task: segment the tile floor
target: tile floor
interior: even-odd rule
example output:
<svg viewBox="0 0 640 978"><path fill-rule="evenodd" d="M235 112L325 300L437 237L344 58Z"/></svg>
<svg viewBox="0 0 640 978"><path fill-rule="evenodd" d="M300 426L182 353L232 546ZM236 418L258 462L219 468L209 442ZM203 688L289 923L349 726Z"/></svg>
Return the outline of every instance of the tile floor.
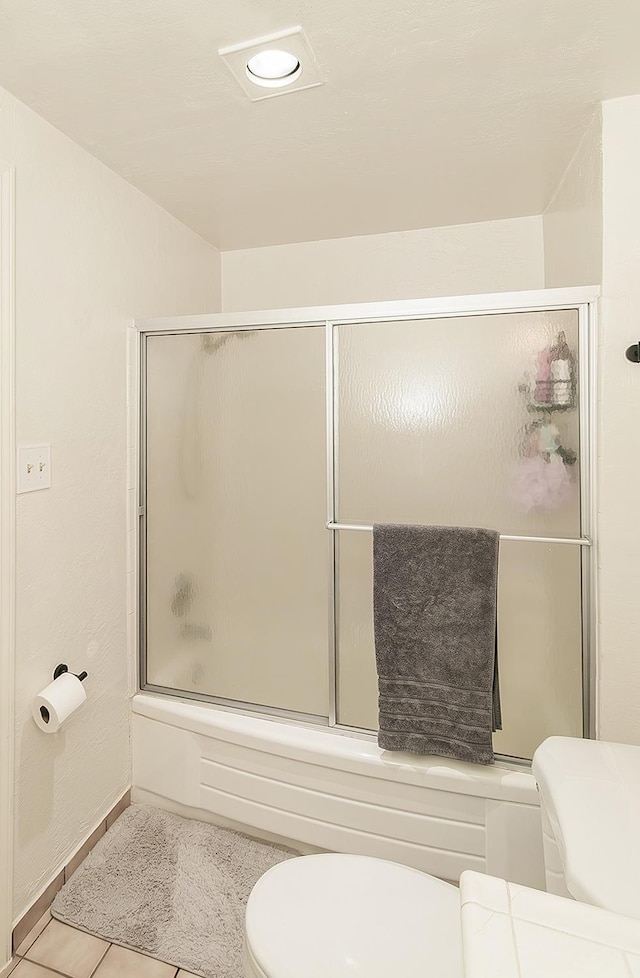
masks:
<svg viewBox="0 0 640 978"><path fill-rule="evenodd" d="M10 974L12 978L77 978L195 978L190 973L142 954L109 943L52 919L48 910L19 946L11 964L0 974L0 978L6 978Z"/></svg>

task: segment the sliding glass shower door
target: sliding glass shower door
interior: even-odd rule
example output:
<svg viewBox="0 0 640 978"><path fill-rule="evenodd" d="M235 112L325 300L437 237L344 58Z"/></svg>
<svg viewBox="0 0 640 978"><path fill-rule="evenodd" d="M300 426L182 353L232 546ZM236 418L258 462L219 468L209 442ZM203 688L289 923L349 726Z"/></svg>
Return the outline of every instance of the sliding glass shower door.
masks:
<svg viewBox="0 0 640 978"><path fill-rule="evenodd" d="M328 715L327 614L327 547L325 523L325 402L324 329L306 328L148 336L146 343L146 608L147 683L156 686L324 717Z"/></svg>
<svg viewBox="0 0 640 978"><path fill-rule="evenodd" d="M372 523L391 522L493 527L501 532L498 621L499 657L504 729L494 737L497 752L526 759L549 734L583 734L589 556L585 533L589 469L582 464L587 438L581 365L586 364L586 317L576 307L549 311L349 320L234 328L229 322L209 331L149 332L143 341L143 680L148 687L366 730L377 729L377 697L372 610Z"/></svg>
<svg viewBox="0 0 640 978"><path fill-rule="evenodd" d="M581 532L578 385L578 313L569 311L415 321L347 324L335 328L335 517L337 524L361 526L377 522L485 526L501 531L498 622L498 640L504 728L494 739L497 752L528 758L548 733L582 736L582 608L581 547L573 543L541 543L536 538L579 540ZM361 529L337 530L337 718L341 724L365 728L377 727L377 688L371 607L372 575L371 534Z"/></svg>

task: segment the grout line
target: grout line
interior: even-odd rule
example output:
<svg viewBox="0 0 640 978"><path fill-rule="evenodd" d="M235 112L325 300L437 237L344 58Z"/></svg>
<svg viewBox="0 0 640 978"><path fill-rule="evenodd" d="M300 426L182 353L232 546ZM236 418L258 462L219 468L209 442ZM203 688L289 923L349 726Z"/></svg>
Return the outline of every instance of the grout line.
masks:
<svg viewBox="0 0 640 978"><path fill-rule="evenodd" d="M17 948L14 952L14 956L21 959L26 957L26 953L31 949L40 936L42 936L49 926L53 918L51 917L49 907L43 914L49 913L50 919L42 930L29 944L23 954L19 954ZM21 947L22 945L29 935L28 933L20 945ZM32 929L29 933L31 933L39 921L38 920Z"/></svg>
<svg viewBox="0 0 640 978"><path fill-rule="evenodd" d="M621 951L624 967L625 965L625 970L629 978L634 978L632 969L631 964L629 960L627 952Z"/></svg>
<svg viewBox="0 0 640 978"><path fill-rule="evenodd" d="M27 958L20 958L21 961L25 961L34 966L61 976L64 978L73 978L73 977L48 964L44 964ZM94 971L90 974L93 975Z"/></svg>
<svg viewBox="0 0 640 978"><path fill-rule="evenodd" d="M554 923L542 922L538 919L533 919L533 916L523 916L513 908L512 896L510 888L513 885L518 886L519 884L507 884L508 890L508 910L492 910L476 898L467 900L462 906L474 905L485 909L495 915L499 915L510 919L516 955L519 961L515 932L515 923L521 923L542 930L548 931L600 947L612 950L619 950L626 954L636 954L635 949L625 946L613 945L602 938L597 938L579 933L574 929L568 929ZM570 900L572 904L578 901Z"/></svg>
<svg viewBox="0 0 640 978"><path fill-rule="evenodd" d="M128 950L135 954L163 964L171 964L161 959L146 953L146 952L107 942L107 947L93 969L86 978L93 978L105 959L110 949L115 946ZM65 978L74 978L66 972L60 970L49 964L37 961L27 957L26 954L19 955L15 952L13 957L16 961L15 967L23 960L34 966L53 972ZM181 969L180 966L173 966L175 970L170 978L175 978ZM83 933L87 934L88 932L79 930L71 925L65 924L64 926L69 927L78 933ZM102 938L96 938L100 940L105 940ZM32 944L28 950L34 945Z"/></svg>
<svg viewBox="0 0 640 978"><path fill-rule="evenodd" d="M89 978L93 978L98 969L101 965L110 949L113 946L111 942L109 942L103 954L100 958L95 967L90 973Z"/></svg>
<svg viewBox="0 0 640 978"><path fill-rule="evenodd" d="M505 884L507 895L509 921L515 960L519 978L522 978L522 972L519 949L515 929L515 923L513 913L513 906L511 888L509 883L505 880Z"/></svg>
<svg viewBox="0 0 640 978"><path fill-rule="evenodd" d="M143 951L121 945L114 944L113 942L107 942L107 947L93 969L86 978L93 978L105 959L110 949L115 946L128 950L135 954L163 964L170 965L170 962L166 962L161 959L147 953ZM53 972L66 978L74 978L66 972L60 970L50 965L27 957L26 954L20 954L14 953L13 958L17 960L14 968L22 961L26 961L30 964L43 969ZM68 927L78 933L88 934L88 931L83 931L68 924L62 925ZM179 971L182 970L180 966L174 966L174 971L171 978L177 978ZM27 950L31 949L35 943L34 941ZM48 923L42 932L46 930L49 925ZM104 938L95 938L99 940L104 941Z"/></svg>

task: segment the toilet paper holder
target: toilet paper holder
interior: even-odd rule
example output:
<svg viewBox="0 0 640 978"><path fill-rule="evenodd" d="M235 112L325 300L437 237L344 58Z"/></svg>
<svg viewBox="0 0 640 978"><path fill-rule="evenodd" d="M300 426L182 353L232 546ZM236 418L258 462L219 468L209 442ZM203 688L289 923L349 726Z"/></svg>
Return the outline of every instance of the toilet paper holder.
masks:
<svg viewBox="0 0 640 978"><path fill-rule="evenodd" d="M51 733L56 733L68 717L86 701L86 692L83 687L71 683L72 689L68 686L56 687L55 683L66 674L75 678L81 684L88 675L86 671L77 674L71 673L66 663L60 663L55 668L53 674L53 683L35 697L31 704L31 711L34 720L41 730ZM50 697L53 696L53 707ZM61 693L60 689L64 689L65 693Z"/></svg>
<svg viewBox="0 0 640 978"><path fill-rule="evenodd" d="M62 675L69 672L68 665L61 663L55 667L53 675L53 679L56 680ZM88 674L85 670L80 673L71 675L76 675L76 678L82 682L87 678Z"/></svg>

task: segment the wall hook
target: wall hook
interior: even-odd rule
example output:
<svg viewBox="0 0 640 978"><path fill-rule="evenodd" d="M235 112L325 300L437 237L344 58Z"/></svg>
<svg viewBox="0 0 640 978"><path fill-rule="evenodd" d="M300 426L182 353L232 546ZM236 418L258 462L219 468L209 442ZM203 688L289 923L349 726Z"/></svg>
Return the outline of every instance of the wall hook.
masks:
<svg viewBox="0 0 640 978"><path fill-rule="evenodd" d="M633 363L640 363L640 341L627 348L625 355L628 360Z"/></svg>

